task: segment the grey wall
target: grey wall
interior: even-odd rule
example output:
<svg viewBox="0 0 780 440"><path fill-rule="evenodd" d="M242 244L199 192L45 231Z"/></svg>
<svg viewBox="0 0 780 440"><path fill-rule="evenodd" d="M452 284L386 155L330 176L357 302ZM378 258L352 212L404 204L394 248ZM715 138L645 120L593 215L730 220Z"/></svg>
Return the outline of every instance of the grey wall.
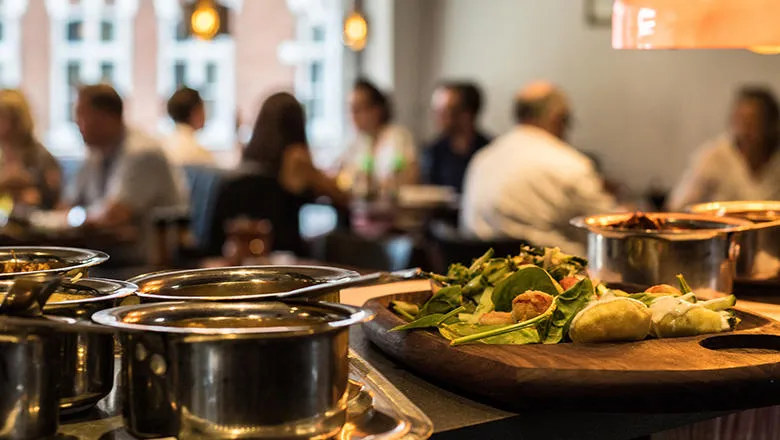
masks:
<svg viewBox="0 0 780 440"><path fill-rule="evenodd" d="M609 174L626 182L632 189L642 190L654 179L668 186L674 183L693 149L708 139L722 132L731 95L735 87L746 82L767 83L780 93L780 56L757 55L746 51L673 51L639 52L615 51L610 49L610 28L592 28L585 23L583 6L586 0L369 0L393 4L393 29L391 49L392 77L388 85L393 89L400 119L424 139L432 133L427 107L434 83L441 78L472 78L480 82L486 94L487 106L482 119L485 127L496 134L511 128L511 99L515 90L530 79L547 78L556 82L568 92L574 107L575 125L571 140L578 148L599 153Z"/></svg>

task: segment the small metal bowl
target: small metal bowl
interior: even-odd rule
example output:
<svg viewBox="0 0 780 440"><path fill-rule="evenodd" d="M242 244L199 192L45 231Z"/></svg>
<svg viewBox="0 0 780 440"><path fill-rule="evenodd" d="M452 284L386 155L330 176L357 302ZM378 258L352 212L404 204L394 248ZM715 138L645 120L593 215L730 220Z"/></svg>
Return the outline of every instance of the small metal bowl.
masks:
<svg viewBox="0 0 780 440"><path fill-rule="evenodd" d="M138 286L138 296L145 302L202 300L203 301L242 301L275 300L302 297L309 299L335 302L339 301L339 289L336 285L332 291L319 292L312 297L296 293L296 290L316 285L340 282L360 277L357 272L337 268L313 266L247 266L188 270L168 272L161 272L138 276L128 281Z"/></svg>
<svg viewBox="0 0 780 440"><path fill-rule="evenodd" d="M174 436L182 438L329 438L337 433L345 422L348 393L348 327L371 319L372 314L362 309L345 305L302 301L271 301L248 303L192 302L146 304L115 308L96 313L92 319L98 323L119 330L123 345L122 368L125 387L123 407L127 428L135 435L143 438Z"/></svg>
<svg viewBox="0 0 780 440"><path fill-rule="evenodd" d="M40 247L21 246L17 247L0 247L0 264L15 262L36 262L47 263L51 264L51 269L25 272L0 272L0 279L11 279L25 275L48 273L66 274L73 276L79 273L86 275L89 268L103 263L109 259L108 255L99 251L75 248L57 247Z"/></svg>
<svg viewBox="0 0 780 440"><path fill-rule="evenodd" d="M661 220L677 228L661 230L623 228L618 225L634 214L626 213L574 218L571 222L574 226L588 230L588 270L592 277L605 282L637 284L641 285L676 284L676 274L683 274L692 288L710 288L725 292L732 290L739 244L740 234L753 224L747 220L688 213L646 213L651 219Z"/></svg>
<svg viewBox="0 0 780 440"><path fill-rule="evenodd" d="M780 201L728 201L693 205L687 208L690 212L719 216L725 218L734 218L748 220L754 223L758 228L744 233L740 243L740 251L737 264L737 277L742 280L763 279L775 277L779 274L780 264L780 232Z"/></svg>

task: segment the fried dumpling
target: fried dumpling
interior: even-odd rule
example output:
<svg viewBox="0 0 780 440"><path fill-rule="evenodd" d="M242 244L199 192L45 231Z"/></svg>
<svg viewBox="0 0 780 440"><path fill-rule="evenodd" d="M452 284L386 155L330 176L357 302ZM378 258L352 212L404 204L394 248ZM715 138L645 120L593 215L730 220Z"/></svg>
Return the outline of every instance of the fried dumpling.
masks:
<svg viewBox="0 0 780 440"><path fill-rule="evenodd" d="M727 331L731 329L733 320L730 313L726 311L715 311L676 297L661 297L654 301L650 307L653 324L653 334L659 338L680 337Z"/></svg>
<svg viewBox="0 0 780 440"><path fill-rule="evenodd" d="M585 343L600 342L635 341L645 339L649 334L652 323L651 314L648 308L641 302L633 299L622 297L613 297L593 302L586 307L574 317L569 330L569 336L572 341Z"/></svg>

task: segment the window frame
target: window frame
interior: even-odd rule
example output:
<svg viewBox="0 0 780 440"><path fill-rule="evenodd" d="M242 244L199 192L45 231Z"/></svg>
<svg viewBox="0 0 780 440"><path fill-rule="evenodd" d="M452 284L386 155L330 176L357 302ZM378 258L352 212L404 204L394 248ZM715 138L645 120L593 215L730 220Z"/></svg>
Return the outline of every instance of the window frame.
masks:
<svg viewBox="0 0 780 440"><path fill-rule="evenodd" d="M98 83L102 81L102 68L105 63L111 63L113 72L112 84L122 96L132 93L133 46L135 18L139 0L114 0L112 4L103 0L82 0L77 3L60 0L46 0L46 6L50 20L50 46L51 50L50 83L49 128L47 139L47 147L55 154L61 156L84 156L83 141L76 125L71 118L72 110L69 105L73 99L74 88L69 84L68 70L71 63L78 63L80 72L79 76L82 83ZM68 41L69 24L79 19L81 23L81 40ZM113 23L113 41L102 41L102 26L107 20Z"/></svg>
<svg viewBox="0 0 780 440"><path fill-rule="evenodd" d="M2 26L2 35L0 35L0 87L5 88L19 88L22 78L21 35L22 16L27 12L28 0L3 0L0 6L0 26Z"/></svg>
<svg viewBox="0 0 780 440"><path fill-rule="evenodd" d="M179 0L154 0L157 22L157 94L164 103L176 89L176 70L179 63L183 62L185 85L199 90L204 100L213 102L211 109L216 114L206 122L206 126L198 133L199 140L205 147L214 152L229 151L233 149L236 141L236 131L235 122L237 101L236 68L236 52L235 41L232 35L220 35L210 41L203 41L192 38L183 39L179 38L180 29L183 17L183 11ZM161 133L170 133L175 125L166 114L162 114L158 122L158 128ZM221 0L221 4L229 9L232 15L239 14L244 0ZM212 88L207 91L203 90L209 65L216 65L216 81L210 84Z"/></svg>
<svg viewBox="0 0 780 440"><path fill-rule="evenodd" d="M295 40L282 42L277 51L280 61L295 68L294 83L296 97L304 104L314 99L320 99L321 110L318 115L309 114L314 110L307 108L307 133L314 158L319 164L326 165L333 163L341 156L345 147L346 120L345 85L343 80L345 71L345 51L341 40L344 9L344 0L287 0L288 9L296 16L296 33ZM322 80L319 85L312 79L312 67L315 63L322 66L320 73ZM318 29L324 31L324 39L315 38Z"/></svg>

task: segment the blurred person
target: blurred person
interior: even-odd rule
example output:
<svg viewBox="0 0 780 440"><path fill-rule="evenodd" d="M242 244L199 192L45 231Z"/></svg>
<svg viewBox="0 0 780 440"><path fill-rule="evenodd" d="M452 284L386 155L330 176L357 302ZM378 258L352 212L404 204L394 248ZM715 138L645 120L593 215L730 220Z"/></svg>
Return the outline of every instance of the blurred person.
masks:
<svg viewBox="0 0 780 440"><path fill-rule="evenodd" d="M57 161L35 136L33 119L26 97L18 90L5 89L0 91L0 193L10 194L16 203L47 209L53 208L59 200L61 188L62 176L61 170Z"/></svg>
<svg viewBox="0 0 780 440"><path fill-rule="evenodd" d="M125 124L123 100L110 85L101 84L82 87L79 91L75 111L75 118L88 152L86 159L69 191L67 199L71 206L81 206L87 209L87 225L102 229L117 230L130 228L138 234L135 246L118 246L112 253L112 260L142 262L147 260L150 235L148 230L151 225L151 214L154 209L176 207L185 203L182 189L177 184L176 177L159 141L140 131L130 128Z"/></svg>
<svg viewBox="0 0 780 440"><path fill-rule="evenodd" d="M541 246L557 246L567 252L584 255L584 235L569 225L570 219L577 216L608 212L615 208L615 201L607 192L590 159L568 144L565 139L569 127L570 111L567 97L551 83L539 81L527 85L518 93L515 103L515 115L518 125L508 133L500 136L476 154L468 167L465 180L461 216L461 227L464 233L486 240L509 238L524 239Z"/></svg>
<svg viewBox="0 0 780 440"><path fill-rule="evenodd" d="M216 163L212 154L196 139L196 133L204 127L206 119L204 103L198 91L187 87L183 87L177 90L167 102L167 112L175 124L174 132L166 139L164 144L165 150L172 164L178 166L212 166Z"/></svg>
<svg viewBox="0 0 780 440"><path fill-rule="evenodd" d="M460 193L463 186L463 180L468 163L475 153L490 142L490 137L477 128L477 119L482 106L482 93L475 84L463 82L446 82L437 87L432 98L432 106L439 137L422 151L423 178L427 183L453 187Z"/></svg>
<svg viewBox="0 0 780 440"><path fill-rule="evenodd" d="M709 142L695 152L688 167L669 196L668 205L669 210L680 210L691 204L716 201L773 199L780 196L778 144L780 124L780 108L774 95L770 90L760 87L745 87L738 91L731 110L729 125L729 132Z"/></svg>
<svg viewBox="0 0 780 440"><path fill-rule="evenodd" d="M264 101L256 119L251 136L243 150L241 162L237 170L223 184L217 199L208 250L211 255L221 253L225 240L225 226L235 218L248 217L258 220L267 220L271 223L273 249L287 251L300 255L306 253L300 233L299 212L303 204L311 202L320 197L327 197L335 206L347 206L350 197L339 189L334 180L328 177L315 167L312 161L306 133L306 120L303 106L289 93L281 92L271 96Z"/></svg>
<svg viewBox="0 0 780 440"><path fill-rule="evenodd" d="M358 79L349 95L349 105L353 124L357 132L356 138L341 161L341 177L347 181L342 187L351 187L354 192L367 194L385 191L388 187L417 183L419 179L419 169L417 151L412 135L406 128L392 123L392 111L389 98L374 85L365 79ZM365 186L358 181L361 174L366 176ZM368 188L357 188L361 186Z"/></svg>

